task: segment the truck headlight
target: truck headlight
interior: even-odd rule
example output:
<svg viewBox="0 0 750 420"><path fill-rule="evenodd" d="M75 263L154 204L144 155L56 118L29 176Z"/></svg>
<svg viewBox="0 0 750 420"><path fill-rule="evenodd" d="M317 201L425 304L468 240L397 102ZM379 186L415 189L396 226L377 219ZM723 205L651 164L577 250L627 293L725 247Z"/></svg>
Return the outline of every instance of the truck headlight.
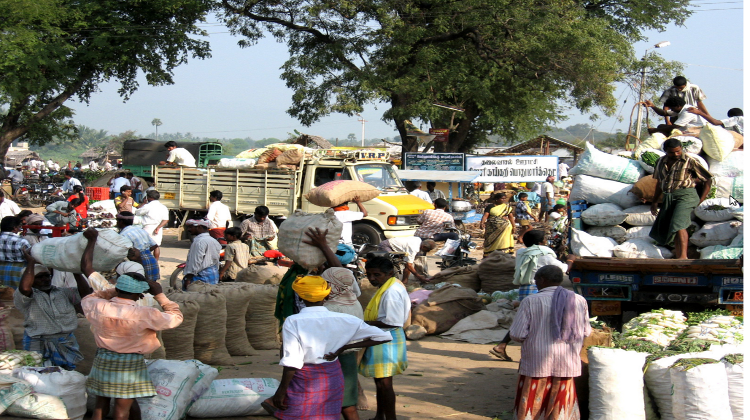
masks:
<svg viewBox="0 0 750 420"><path fill-rule="evenodd" d="M411 224L409 219L407 218L409 217L401 216L389 216L387 219L387 224L391 226L407 226Z"/></svg>

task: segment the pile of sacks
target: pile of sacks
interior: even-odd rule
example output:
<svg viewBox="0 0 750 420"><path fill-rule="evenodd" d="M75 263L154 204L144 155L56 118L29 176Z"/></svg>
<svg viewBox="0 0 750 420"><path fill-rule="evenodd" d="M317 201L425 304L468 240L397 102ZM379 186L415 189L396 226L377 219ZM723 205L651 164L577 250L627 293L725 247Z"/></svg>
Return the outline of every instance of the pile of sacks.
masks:
<svg viewBox="0 0 750 420"><path fill-rule="evenodd" d="M312 149L296 144L279 143L269 145L263 148L251 149L242 152L234 158L224 158L220 160L217 166L220 168L233 169L282 169L297 170L301 162L312 154Z"/></svg>
<svg viewBox="0 0 750 420"><path fill-rule="evenodd" d="M666 248L657 246L649 236L655 218L650 211L650 203L654 200L656 181L652 175L657 160L665 154L662 147L666 137L657 132L640 144L634 151L614 156L598 150L588 143L578 163L570 172L575 178L569 200L585 200L591 206L581 214L584 230L572 229L571 244L574 254L578 256L667 259L674 255ZM705 126L699 137L683 136L677 130L672 136L682 142L685 153L699 161L714 176L712 190L707 199L695 209L693 226L689 229L690 242L698 248L703 259L735 259L742 251L743 156L741 136L718 127Z"/></svg>

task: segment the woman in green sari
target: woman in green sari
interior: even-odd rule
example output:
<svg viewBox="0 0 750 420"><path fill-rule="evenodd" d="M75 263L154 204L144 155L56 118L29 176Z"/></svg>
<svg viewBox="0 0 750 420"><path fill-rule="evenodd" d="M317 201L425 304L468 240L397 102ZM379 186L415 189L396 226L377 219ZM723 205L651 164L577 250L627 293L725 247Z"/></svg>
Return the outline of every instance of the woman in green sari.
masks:
<svg viewBox="0 0 750 420"><path fill-rule="evenodd" d="M515 224L515 218L512 206L508 203L509 199L504 193L495 193L490 200L491 204L485 208L484 214L480 224L480 228L485 229L484 240L484 255L486 256L496 250L501 250L505 252L513 253L515 246L513 236L513 232Z"/></svg>

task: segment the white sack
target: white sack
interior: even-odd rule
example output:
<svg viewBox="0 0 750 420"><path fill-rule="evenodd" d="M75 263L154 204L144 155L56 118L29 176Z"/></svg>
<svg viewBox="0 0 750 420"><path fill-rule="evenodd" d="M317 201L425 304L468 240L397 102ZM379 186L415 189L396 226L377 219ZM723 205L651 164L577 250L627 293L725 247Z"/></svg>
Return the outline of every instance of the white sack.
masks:
<svg viewBox="0 0 750 420"><path fill-rule="evenodd" d="M265 415L268 413L259 404L274 395L280 383L276 379L264 378L249 378L247 379L230 379L214 380L208 390L203 395L191 408L188 413L189 417L206 418L214 418Z"/></svg>
<svg viewBox="0 0 750 420"><path fill-rule="evenodd" d="M622 210L626 215L624 222L632 226L651 226L654 224L656 217L651 212L649 205L639 205Z"/></svg>
<svg viewBox="0 0 750 420"><path fill-rule="evenodd" d="M279 251L297 263L309 270L318 269L326 260L324 254L317 248L303 242L310 240L306 233L310 228L318 228L322 231L328 230L326 238L329 247L335 250L340 239L343 225L335 216L333 209L328 209L323 213L306 213L298 209L279 226L278 243Z"/></svg>
<svg viewBox="0 0 750 420"><path fill-rule="evenodd" d="M55 396L44 394L33 393L20 398L13 402L3 414L11 416L42 419L69 419L65 405L61 398Z"/></svg>
<svg viewBox="0 0 750 420"><path fill-rule="evenodd" d="M183 361L157 359L148 364L148 371L156 390L156 396L148 398L137 398L141 411L143 420L178 420L184 417L186 411L191 398L190 390L195 383L200 373L195 363L187 363Z"/></svg>
<svg viewBox="0 0 750 420"><path fill-rule="evenodd" d="M596 149L594 146L587 142L585 146L585 150L579 159L577 165L570 170L568 174L575 175L586 175L632 184L645 174L645 172L636 161L629 159L608 154Z"/></svg>
<svg viewBox="0 0 750 420"><path fill-rule="evenodd" d="M258 159L254 158L245 159L235 158L222 158L218 163L218 168L233 169L244 169L253 168L257 163Z"/></svg>
<svg viewBox="0 0 750 420"><path fill-rule="evenodd" d="M656 246L651 239L640 238L628 240L614 248L613 252L616 257L623 258L642 258L665 259L673 258L673 254L667 248Z"/></svg>
<svg viewBox="0 0 750 420"><path fill-rule="evenodd" d="M697 137L691 136L675 136L674 139L679 140L682 144L683 151L686 153L696 154L700 153L703 147L703 141ZM664 151L664 142L661 145L661 150Z"/></svg>
<svg viewBox="0 0 750 420"><path fill-rule="evenodd" d="M588 351L589 369L589 420L645 420L644 391L644 386L642 370L648 354L612 348L589 347Z"/></svg>
<svg viewBox="0 0 750 420"><path fill-rule="evenodd" d="M64 403L67 410L68 417L72 419L82 419L87 410L86 405L86 390L85 386L86 378L83 374L73 371L67 371L62 369L58 372L45 373L41 373L41 371L49 368L37 367L22 367L14 370L13 375L28 382L36 393L49 395L59 397Z"/></svg>
<svg viewBox="0 0 750 420"><path fill-rule="evenodd" d="M699 249L701 259L738 259L743 252L743 246L730 246L715 245Z"/></svg>
<svg viewBox="0 0 750 420"><path fill-rule="evenodd" d="M721 351L713 352L714 346L712 346L711 351L703 352L689 353L661 358L650 363L644 374L644 378L646 386L658 408L662 420L674 420L672 404L672 381L670 372L670 368L678 359L691 357L718 358L724 357Z"/></svg>
<svg viewBox="0 0 750 420"><path fill-rule="evenodd" d="M626 240L635 239L647 239L653 241L649 236L652 226L638 226L627 229Z"/></svg>
<svg viewBox="0 0 750 420"><path fill-rule="evenodd" d="M623 211L621 207L615 204L609 203L602 203L590 207L582 212L580 217L585 224L592 226L609 226L618 225L624 221L627 215Z"/></svg>
<svg viewBox="0 0 750 420"><path fill-rule="evenodd" d="M727 221L729 222L707 223L700 229L695 232L690 238L690 242L700 248L716 245L729 245L742 229L742 222L736 221Z"/></svg>
<svg viewBox="0 0 750 420"><path fill-rule="evenodd" d="M612 257L612 251L617 244L617 242L610 238L592 236L583 231L572 228L571 245L574 254L580 257L589 256L608 257Z"/></svg>
<svg viewBox="0 0 750 420"><path fill-rule="evenodd" d="M624 242L627 238L627 231L621 226L595 226L586 229L586 232L591 235L601 237L605 237L613 239L617 242L620 243Z"/></svg>
<svg viewBox="0 0 750 420"><path fill-rule="evenodd" d="M218 369L194 359L185 361L183 363L194 363L199 371L199 374L190 391L190 401L186 411L209 389L211 384L219 374Z"/></svg>
<svg viewBox="0 0 750 420"><path fill-rule="evenodd" d="M732 414L729 403L727 376L724 364L719 362L710 364L704 364L683 371L684 367L670 367L670 374L673 385L672 410L675 420L732 420Z"/></svg>
<svg viewBox="0 0 750 420"><path fill-rule="evenodd" d="M740 203L744 203L744 176L739 176L737 177L714 177L712 187L716 186L715 198L732 198Z"/></svg>
<svg viewBox="0 0 750 420"><path fill-rule="evenodd" d="M727 377L729 402L733 418L733 420L744 420L744 363L736 364L738 365L732 364L724 360L724 364Z"/></svg>
<svg viewBox="0 0 750 420"><path fill-rule="evenodd" d="M615 203L622 208L628 208L640 204L640 200L633 194L628 193L633 188L632 184L628 184L585 175L575 176L573 186L569 197L569 201L584 200L591 204Z"/></svg>
<svg viewBox="0 0 750 420"><path fill-rule="evenodd" d="M81 232L71 236L49 238L32 246L31 251L33 257L41 264L54 269L74 273L81 273L81 259L88 241ZM98 230L99 234L95 245L93 259L93 267L95 271L100 272L109 271L113 269L126 258L128 250L133 246L131 241L110 229Z"/></svg>
<svg viewBox="0 0 750 420"><path fill-rule="evenodd" d="M709 156L707 160L712 175L719 177L739 177L743 176L744 170L744 152L741 150L730 153L727 158L722 161L714 159Z"/></svg>
<svg viewBox="0 0 750 420"><path fill-rule="evenodd" d="M706 222L720 222L732 220L734 219L733 213L742 206L739 203L729 198L714 198L712 199L706 199L695 208L694 212L697 217ZM723 209L718 209L720 207Z"/></svg>

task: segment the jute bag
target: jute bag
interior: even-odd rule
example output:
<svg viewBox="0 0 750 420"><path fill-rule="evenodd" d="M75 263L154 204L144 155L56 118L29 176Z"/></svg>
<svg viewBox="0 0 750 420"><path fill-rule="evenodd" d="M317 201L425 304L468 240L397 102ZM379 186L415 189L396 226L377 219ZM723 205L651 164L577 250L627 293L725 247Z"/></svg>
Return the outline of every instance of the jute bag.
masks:
<svg viewBox="0 0 750 420"><path fill-rule="evenodd" d="M251 288L252 293L245 320L246 322L245 331L248 339L253 348L259 350L278 350L280 343L278 335L278 321L274 316L278 286L274 285L246 284Z"/></svg>
<svg viewBox="0 0 750 420"><path fill-rule="evenodd" d="M176 302L194 301L200 305L197 318L193 343L194 357L204 363L212 365L229 365L234 364L226 347L226 323L227 315L225 298L220 292L212 291L199 293L178 291L171 289L167 297Z"/></svg>
<svg viewBox="0 0 750 420"><path fill-rule="evenodd" d="M200 305L196 302L187 300L188 301L174 301L179 304L179 308L183 315L183 322L176 328L162 331L162 338L165 345L166 354L165 358L171 360L187 360L194 359L195 355L192 343L194 340L196 324L200 309ZM172 295L167 296L172 299Z"/></svg>
<svg viewBox="0 0 750 420"><path fill-rule="evenodd" d="M440 334L447 331L462 319L475 313L485 308L484 304L475 291L450 285L446 285L440 289L434 291L428 298L426 302L415 307L412 311L411 324L424 327L428 335L435 334Z"/></svg>
<svg viewBox="0 0 750 420"><path fill-rule="evenodd" d="M515 257L506 253L499 251L494 251L484 258L478 266L477 274L481 282L481 290L490 294L496 291L507 291L519 288L513 284L513 280L515 268Z"/></svg>

